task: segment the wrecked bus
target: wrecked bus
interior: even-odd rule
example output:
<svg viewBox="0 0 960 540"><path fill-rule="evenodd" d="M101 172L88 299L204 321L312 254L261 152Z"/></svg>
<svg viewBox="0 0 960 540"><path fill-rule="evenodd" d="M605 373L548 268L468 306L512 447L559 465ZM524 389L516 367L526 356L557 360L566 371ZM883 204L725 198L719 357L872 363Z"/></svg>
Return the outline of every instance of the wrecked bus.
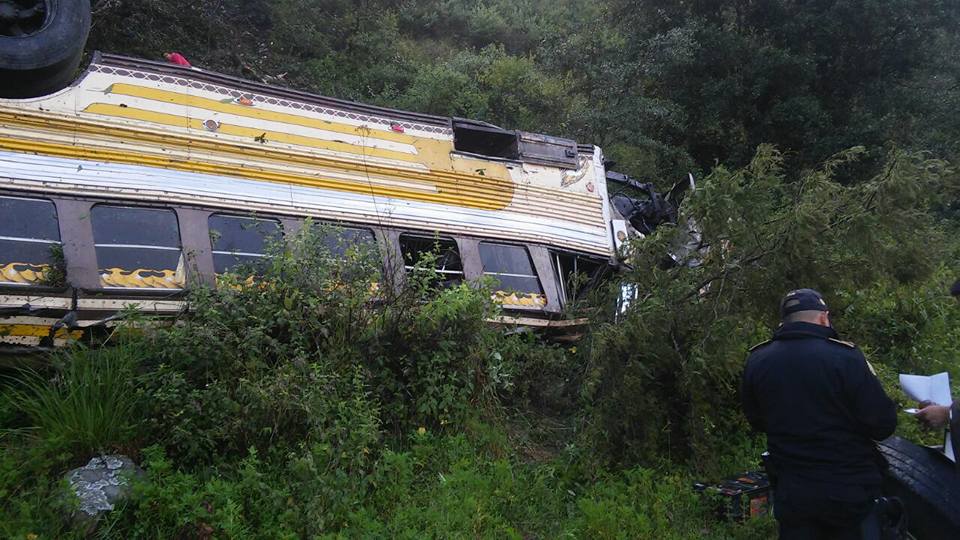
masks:
<svg viewBox="0 0 960 540"><path fill-rule="evenodd" d="M608 195L607 181L634 182L620 174L606 172L601 149L567 139L504 129L481 122L383 108L322 97L183 66L97 53L85 71L65 88L33 98L0 99L0 342L10 346L54 346L110 322L118 311L134 304L149 314L174 314L183 308L183 293L190 283L214 285L218 274L265 256L265 232L295 233L306 219L335 225L351 241L376 242L386 273L399 279L419 254L440 247L437 270L448 283L490 276L499 285L494 299L503 306L507 322L548 328L575 324L560 317L572 296L573 274L597 276L617 265L617 247L636 231L628 217L643 228L671 218L662 206ZM652 202L663 201L651 189Z"/></svg>

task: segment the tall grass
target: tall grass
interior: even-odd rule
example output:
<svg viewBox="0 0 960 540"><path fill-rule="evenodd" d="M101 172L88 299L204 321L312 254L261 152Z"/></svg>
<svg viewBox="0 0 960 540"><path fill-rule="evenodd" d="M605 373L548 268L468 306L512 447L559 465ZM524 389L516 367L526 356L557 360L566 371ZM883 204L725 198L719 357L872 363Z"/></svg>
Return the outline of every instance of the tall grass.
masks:
<svg viewBox="0 0 960 540"><path fill-rule="evenodd" d="M133 383L134 367L137 357L143 353L137 347L123 346L93 349L77 348L58 353L54 359L52 372L43 372L32 369L23 369L9 378L4 397L12 408L22 413L28 421L28 426L14 431L37 437L68 449L90 453L115 449L132 440L135 430L136 397Z"/></svg>

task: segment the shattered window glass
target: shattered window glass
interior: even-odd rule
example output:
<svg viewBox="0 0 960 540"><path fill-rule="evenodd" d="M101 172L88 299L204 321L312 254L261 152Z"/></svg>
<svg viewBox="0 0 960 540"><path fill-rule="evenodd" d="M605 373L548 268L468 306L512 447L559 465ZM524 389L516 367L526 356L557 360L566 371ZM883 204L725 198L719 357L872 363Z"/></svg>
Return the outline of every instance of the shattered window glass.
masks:
<svg viewBox="0 0 960 540"><path fill-rule="evenodd" d="M463 268L456 242L449 238L404 234L400 236L400 245L405 267L408 272L414 270L416 263L429 254L435 257L433 268L438 275L439 284L443 287L452 287L462 282L464 277Z"/></svg>
<svg viewBox="0 0 960 540"><path fill-rule="evenodd" d="M214 269L217 274L229 272L239 267L243 267L260 270L266 262L270 245L281 239L281 228L279 220L263 219L250 216L241 216L221 214L213 214L208 220L214 264Z"/></svg>
<svg viewBox="0 0 960 540"><path fill-rule="evenodd" d="M62 253L56 208L50 200L0 196L0 285L28 286L33 285L49 285L53 273L58 269L62 272Z"/></svg>
<svg viewBox="0 0 960 540"><path fill-rule="evenodd" d="M91 219L101 287L108 288L143 289L182 289L185 283L185 272L176 213L168 209L98 205L91 210Z"/></svg>

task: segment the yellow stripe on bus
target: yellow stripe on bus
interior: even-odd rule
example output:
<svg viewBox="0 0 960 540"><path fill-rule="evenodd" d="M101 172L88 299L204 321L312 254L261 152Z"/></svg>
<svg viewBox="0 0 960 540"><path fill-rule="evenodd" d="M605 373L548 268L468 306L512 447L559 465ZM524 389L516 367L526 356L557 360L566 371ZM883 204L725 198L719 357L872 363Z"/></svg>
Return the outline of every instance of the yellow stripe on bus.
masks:
<svg viewBox="0 0 960 540"><path fill-rule="evenodd" d="M0 324L0 338L9 336L45 337L49 336L51 327L44 325L16 324ZM64 338L68 336L78 339L82 336L83 332L80 330L75 330L68 332L66 329L62 328L55 333L55 338Z"/></svg>
<svg viewBox="0 0 960 540"><path fill-rule="evenodd" d="M420 137L388 131L372 130L363 126L353 126L310 117L258 108L258 103L251 106L240 105L231 101L222 101L188 94L124 83L115 83L105 91L109 94L131 96L178 105L192 107L250 118L283 123L353 135L366 136L387 141L412 144Z"/></svg>
<svg viewBox="0 0 960 540"><path fill-rule="evenodd" d="M267 130L251 128L221 123L215 133L247 138L251 140L260 139L271 142L276 142L351 154L361 161L365 155L399 161L417 162L415 154L383 149L365 147L347 143ZM204 130L203 121L199 119L129 107L99 103L93 103L82 112L135 120L168 126L188 128L198 130Z"/></svg>
<svg viewBox="0 0 960 540"><path fill-rule="evenodd" d="M194 159L189 160L175 159L127 150L121 151L87 148L72 145L12 139L0 139L0 148L10 150L56 156L149 166L193 172L224 175L273 182L394 198L453 205L470 208L497 210L505 208L510 200L503 196L497 198L493 192L486 197L467 197L452 193L434 193L418 190L380 186L373 183L352 182L318 175L309 176L258 169L242 165L213 164Z"/></svg>
<svg viewBox="0 0 960 540"><path fill-rule="evenodd" d="M126 83L115 83L105 91L110 94L146 99L186 107L191 107L249 118L257 119L353 135L373 139L407 144L416 148L418 159L412 160L426 166L439 174L452 172L457 174L482 172L484 176L510 181L510 174L502 163L486 160L467 158L451 159L450 153L454 150L452 138L437 139L374 129L366 125L356 126L310 117L258 108L257 104L250 106L240 105L229 100L225 102L182 93ZM188 126L187 121L184 117L183 124L174 124ZM375 155L372 148L366 155ZM407 156L404 161L412 161Z"/></svg>
<svg viewBox="0 0 960 540"><path fill-rule="evenodd" d="M0 111L0 126L25 128L17 138L0 138L0 148L66 157L71 157L242 177L263 181L270 181L412 200L455 205L470 208L498 210L506 208L512 201L515 187L512 180L452 170L419 171L360 161L299 154L274 148L261 148L213 140L200 140L182 135L54 118L27 113L12 114ZM268 163L253 161L257 157L288 165L292 163L315 168L326 167L334 170L355 172L369 177L370 181L352 181L322 176L322 168L315 174L300 174L270 169ZM125 141L157 145L157 153L129 150L119 151ZM72 143L57 143L44 141L42 129L71 135ZM219 152L236 159L236 165L204 161L200 151L208 151L213 158ZM378 176L391 180L399 179L422 184L408 188L377 185ZM83 145L81 134L102 138L91 142L110 148L99 148L93 144ZM189 154L189 158L168 155L172 148ZM438 187L438 193L423 190L422 183ZM32 139L20 138L29 135L29 128L38 129ZM119 138L114 144L109 140Z"/></svg>

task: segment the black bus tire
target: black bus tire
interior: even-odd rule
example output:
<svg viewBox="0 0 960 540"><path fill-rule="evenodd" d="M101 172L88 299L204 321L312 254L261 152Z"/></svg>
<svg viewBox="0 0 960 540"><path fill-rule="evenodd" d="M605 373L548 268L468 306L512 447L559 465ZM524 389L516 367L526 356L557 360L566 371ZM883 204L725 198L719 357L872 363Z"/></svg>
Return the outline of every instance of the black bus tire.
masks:
<svg viewBox="0 0 960 540"><path fill-rule="evenodd" d="M883 487L884 494L899 497L906 507L909 531L917 538L926 540L953 539L960 538L960 478L955 465L935 450L917 445L898 437L892 437L879 443L878 447L888 464Z"/></svg>
<svg viewBox="0 0 960 540"><path fill-rule="evenodd" d="M42 26L34 32L18 36L0 35L0 98L26 98L50 94L65 87L72 82L81 59L91 23L91 9L89 0L43 0L46 8L46 16Z"/></svg>

